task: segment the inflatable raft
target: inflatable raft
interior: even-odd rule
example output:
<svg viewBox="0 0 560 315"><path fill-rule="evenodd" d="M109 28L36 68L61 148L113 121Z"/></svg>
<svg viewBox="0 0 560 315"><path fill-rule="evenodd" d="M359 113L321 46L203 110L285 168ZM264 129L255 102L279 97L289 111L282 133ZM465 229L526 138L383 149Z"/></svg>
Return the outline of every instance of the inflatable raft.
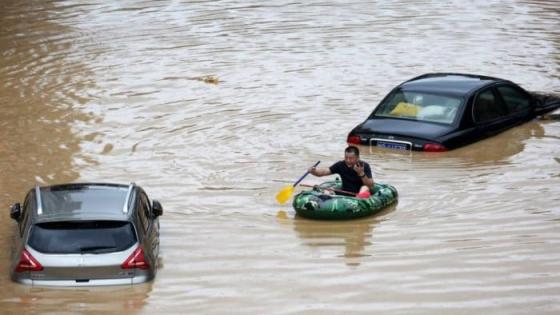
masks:
<svg viewBox="0 0 560 315"><path fill-rule="evenodd" d="M314 219L331 220L341 220L358 218L371 215L379 212L388 206L396 202L398 198L398 193L395 187L385 184L375 183L371 190L372 196L366 199L361 199L353 197L340 195L332 195L325 193L325 190L333 189L341 189L341 181L329 181L321 184L308 191L303 191L294 197L293 206L297 214L303 217Z"/></svg>

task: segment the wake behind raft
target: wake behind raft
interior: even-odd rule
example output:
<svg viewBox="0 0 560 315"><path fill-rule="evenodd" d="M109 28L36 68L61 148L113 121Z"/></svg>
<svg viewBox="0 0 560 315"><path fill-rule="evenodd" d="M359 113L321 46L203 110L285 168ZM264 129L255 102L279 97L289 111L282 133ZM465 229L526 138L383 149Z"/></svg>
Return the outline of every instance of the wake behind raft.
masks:
<svg viewBox="0 0 560 315"><path fill-rule="evenodd" d="M303 217L322 220L342 220L353 219L368 216L379 212L397 201L398 197L398 193L395 187L387 184L375 183L371 190L372 194L368 199L362 199L348 196L338 195L330 195L325 193L326 190L335 189L341 189L342 185L340 181L328 181L316 186L311 190L303 191L294 197L293 202L293 206L297 214Z"/></svg>

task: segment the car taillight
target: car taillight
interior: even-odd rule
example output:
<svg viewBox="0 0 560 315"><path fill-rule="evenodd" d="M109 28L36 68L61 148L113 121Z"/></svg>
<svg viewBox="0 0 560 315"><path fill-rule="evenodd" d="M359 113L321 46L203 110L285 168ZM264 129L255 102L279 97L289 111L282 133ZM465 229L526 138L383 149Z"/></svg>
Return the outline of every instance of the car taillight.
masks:
<svg viewBox="0 0 560 315"><path fill-rule="evenodd" d="M19 261L15 269L16 272L35 271L42 271L43 269L42 265L25 249L23 249L21 253Z"/></svg>
<svg viewBox="0 0 560 315"><path fill-rule="evenodd" d="M423 149L424 151L429 152L442 152L447 151L447 148L444 146L440 144L432 143L426 143L428 144L424 144Z"/></svg>
<svg viewBox="0 0 560 315"><path fill-rule="evenodd" d="M360 136L353 135L349 135L347 138L347 143L356 144L361 144L361 141Z"/></svg>
<svg viewBox="0 0 560 315"><path fill-rule="evenodd" d="M121 266L122 269L132 269L136 268L141 269L147 269L149 268L149 264L145 258L143 249L139 246L139 247L135 249L133 253L125 260Z"/></svg>

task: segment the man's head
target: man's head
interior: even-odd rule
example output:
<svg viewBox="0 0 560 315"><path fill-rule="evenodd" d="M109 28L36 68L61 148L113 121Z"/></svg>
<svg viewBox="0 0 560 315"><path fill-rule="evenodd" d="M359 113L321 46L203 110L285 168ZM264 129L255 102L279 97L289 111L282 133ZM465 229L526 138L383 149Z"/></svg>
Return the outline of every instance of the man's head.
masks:
<svg viewBox="0 0 560 315"><path fill-rule="evenodd" d="M352 167L358 163L359 159L359 150L357 147L353 146L348 146L345 150L344 159L347 166Z"/></svg>

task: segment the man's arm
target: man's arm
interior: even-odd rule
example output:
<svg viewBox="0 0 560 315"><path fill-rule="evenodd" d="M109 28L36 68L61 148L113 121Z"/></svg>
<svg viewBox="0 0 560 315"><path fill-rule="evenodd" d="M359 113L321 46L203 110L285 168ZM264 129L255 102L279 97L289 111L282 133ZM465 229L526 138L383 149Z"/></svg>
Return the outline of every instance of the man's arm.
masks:
<svg viewBox="0 0 560 315"><path fill-rule="evenodd" d="M373 178L368 177L366 174L362 174L365 175L361 177L363 185L367 185L365 186L372 187L374 185L374 181Z"/></svg>
<svg viewBox="0 0 560 315"><path fill-rule="evenodd" d="M310 174L320 177L330 175L332 174L330 170L330 168L320 168L312 167L308 169L308 170Z"/></svg>

